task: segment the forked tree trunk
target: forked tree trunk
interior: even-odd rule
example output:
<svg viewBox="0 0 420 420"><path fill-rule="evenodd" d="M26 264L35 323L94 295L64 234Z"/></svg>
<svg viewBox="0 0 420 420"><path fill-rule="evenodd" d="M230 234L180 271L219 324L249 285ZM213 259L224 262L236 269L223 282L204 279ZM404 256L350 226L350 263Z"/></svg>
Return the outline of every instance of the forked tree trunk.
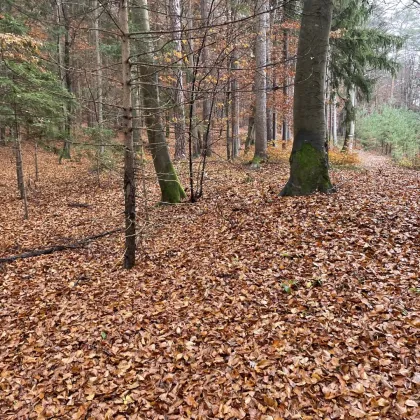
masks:
<svg viewBox="0 0 420 420"><path fill-rule="evenodd" d="M255 151L253 160L253 164L258 166L261 160L267 159L267 133L266 84L266 37L268 22L268 12L269 0L257 0L256 5L256 13L259 13L255 52L256 58L255 87L256 96L255 105Z"/></svg>
<svg viewBox="0 0 420 420"><path fill-rule="evenodd" d="M129 60L130 56L129 27L128 0L121 0L120 15L120 26L122 33L122 43L121 47L122 53L123 110L124 149L124 184L125 206L125 241L124 268L131 269L135 263L136 239L136 206L135 199L136 195L135 174L135 154L133 142L132 121L131 77L131 68Z"/></svg>
<svg viewBox="0 0 420 420"><path fill-rule="evenodd" d="M326 63L333 4L332 0L305 0L303 8L300 34L299 39L294 98L294 138L292 152L290 158L290 178L281 192L282 196L291 196L308 195L317 191L328 193L333 190L328 171L328 159L326 146L325 106L324 108Z"/></svg>
<svg viewBox="0 0 420 420"><path fill-rule="evenodd" d="M181 31L182 27L181 22L181 9L179 0L169 0L169 9L171 17L171 24L173 32L174 51L176 52L176 60L179 60L176 65L175 76L176 80L174 92L174 115L175 121L174 125L175 139L175 159L184 159L186 156L185 131L186 133L185 124L184 95L184 90L182 64L183 62L181 58L182 56Z"/></svg>
<svg viewBox="0 0 420 420"><path fill-rule="evenodd" d="M143 97L145 119L149 143L154 165L161 191L161 203L178 203L185 197L185 193L180 183L177 175L171 161L165 135L164 126L162 120L162 109L160 105L158 85L158 74L153 64L153 46L149 37L146 36L138 42L139 54L140 60L139 67L142 93ZM136 17L140 32L145 33L150 32L149 15L147 7L147 0L139 0L139 8L136 12Z"/></svg>

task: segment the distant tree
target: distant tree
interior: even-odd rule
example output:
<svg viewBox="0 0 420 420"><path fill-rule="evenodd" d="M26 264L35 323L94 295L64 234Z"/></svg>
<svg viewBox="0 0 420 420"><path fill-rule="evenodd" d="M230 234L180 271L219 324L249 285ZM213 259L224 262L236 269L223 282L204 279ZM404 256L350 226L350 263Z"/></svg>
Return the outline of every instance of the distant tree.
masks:
<svg viewBox="0 0 420 420"><path fill-rule="evenodd" d="M267 82L266 74L267 70L267 34L268 22L269 0L257 0L255 11L258 16L257 34L256 38L255 53L256 68L255 75L255 151L253 159L253 164L258 166L260 161L266 159L267 155L267 94L266 90Z"/></svg>

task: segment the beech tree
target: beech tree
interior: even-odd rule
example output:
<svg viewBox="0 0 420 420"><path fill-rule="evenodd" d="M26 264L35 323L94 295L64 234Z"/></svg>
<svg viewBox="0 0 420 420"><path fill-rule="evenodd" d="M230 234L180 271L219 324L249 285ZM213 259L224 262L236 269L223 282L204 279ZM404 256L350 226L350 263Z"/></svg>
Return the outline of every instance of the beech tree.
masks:
<svg viewBox="0 0 420 420"><path fill-rule="evenodd" d="M145 118L149 143L154 165L161 191L161 202L171 204L178 203L185 197L185 193L180 183L172 163L169 153L168 145L165 136L165 131L162 119L159 92L158 73L154 65L153 52L154 51L152 39L149 35L150 31L149 13L147 6L147 0L138 0L139 7L135 12L134 17L140 30L141 37L136 43L139 53L139 61L138 65L139 69L141 90L143 98Z"/></svg>
<svg viewBox="0 0 420 420"><path fill-rule="evenodd" d="M267 34L268 20L269 0L258 0L256 3L256 12L259 16L258 17L257 35L256 39L255 54L256 65L255 80L255 149L253 161L253 165L259 165L259 161L266 159L267 155L267 94L266 90L267 82L266 78L267 50Z"/></svg>
<svg viewBox="0 0 420 420"><path fill-rule="evenodd" d="M333 5L333 0L304 0L299 39L294 98L294 138L290 161L290 178L280 194L284 196L292 196L307 195L318 191L327 193L333 190L328 171L328 159L326 147L326 130L324 101L325 95L325 82L329 35L331 25Z"/></svg>

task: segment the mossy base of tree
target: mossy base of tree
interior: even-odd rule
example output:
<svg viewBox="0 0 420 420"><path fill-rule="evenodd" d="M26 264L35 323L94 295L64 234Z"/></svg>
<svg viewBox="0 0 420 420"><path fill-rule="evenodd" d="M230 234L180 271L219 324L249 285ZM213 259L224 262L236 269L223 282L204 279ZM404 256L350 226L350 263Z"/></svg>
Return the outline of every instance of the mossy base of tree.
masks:
<svg viewBox="0 0 420 420"><path fill-rule="evenodd" d="M267 159L267 157L265 156L260 156L256 155L258 156L254 156L252 160L250 161L251 169L259 169L262 163L264 163Z"/></svg>
<svg viewBox="0 0 420 420"><path fill-rule="evenodd" d="M290 158L291 168L290 178L280 194L280 196L300 196L309 195L316 192L331 193L335 190L329 179L327 157L325 151L317 149L309 143L302 143L299 149L293 151Z"/></svg>
<svg viewBox="0 0 420 420"><path fill-rule="evenodd" d="M181 202L186 196L184 189L182 187L172 164L170 164L164 174L160 176L159 183L161 190L161 200L160 204L176 204Z"/></svg>

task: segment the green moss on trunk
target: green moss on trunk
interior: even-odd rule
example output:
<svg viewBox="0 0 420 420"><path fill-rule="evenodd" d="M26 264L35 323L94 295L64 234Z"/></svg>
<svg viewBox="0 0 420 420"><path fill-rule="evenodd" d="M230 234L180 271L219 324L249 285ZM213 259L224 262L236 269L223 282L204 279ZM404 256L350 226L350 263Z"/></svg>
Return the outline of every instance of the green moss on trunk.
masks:
<svg viewBox="0 0 420 420"><path fill-rule="evenodd" d="M280 194L282 196L293 196L308 195L318 191L320 192L329 193L333 191L333 187L330 181L328 173L328 166L326 152L323 150L319 150L309 143L302 143L300 148L292 152L290 159L291 167L291 174L290 179Z"/></svg>
<svg viewBox="0 0 420 420"><path fill-rule="evenodd" d="M186 196L186 195L181 185L174 168L171 163L167 165L166 170L159 177L159 182L161 190L161 204L175 204L181 202Z"/></svg>

